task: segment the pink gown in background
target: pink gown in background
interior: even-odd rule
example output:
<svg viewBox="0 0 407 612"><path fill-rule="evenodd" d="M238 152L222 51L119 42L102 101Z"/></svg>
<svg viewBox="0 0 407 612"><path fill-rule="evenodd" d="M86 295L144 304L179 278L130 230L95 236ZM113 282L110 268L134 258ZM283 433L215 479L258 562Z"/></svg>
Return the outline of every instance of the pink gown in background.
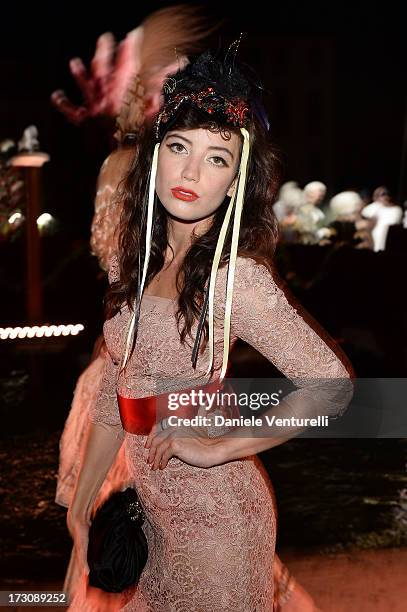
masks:
<svg viewBox="0 0 407 612"><path fill-rule="evenodd" d="M205 469L192 466L173 456L164 470L153 471L146 461L145 436L123 433L117 404L116 387L121 395L129 397L144 397L206 384L209 353L208 345L199 357L196 370L191 367L191 346L181 344L175 318L176 302L165 298L143 295L137 343L124 376L118 377L119 364L123 351L130 313L126 305L103 326L107 348L102 381L95 402L91 403L90 417L93 422L103 422L123 438L128 468L132 484L137 490L147 516L143 528L148 541L149 556L137 588L115 596L115 603L105 610L121 609L127 612L213 612L218 609L233 612L271 612L273 608L273 567L276 536L276 510L272 486L264 466L256 455ZM290 303L267 269L252 259L239 257L237 262L232 313L231 345L240 337L260 352L286 376L296 381L297 395L309 398L314 393L312 379L350 378L344 364ZM223 306L226 284L226 267L218 272L215 299L215 336L214 379L219 377L223 353ZM70 610L81 611L98 609L93 600L86 598L85 577L76 583ZM110 282L117 280L119 272L117 258L113 256L109 273ZM196 333L197 322L191 332Z"/></svg>

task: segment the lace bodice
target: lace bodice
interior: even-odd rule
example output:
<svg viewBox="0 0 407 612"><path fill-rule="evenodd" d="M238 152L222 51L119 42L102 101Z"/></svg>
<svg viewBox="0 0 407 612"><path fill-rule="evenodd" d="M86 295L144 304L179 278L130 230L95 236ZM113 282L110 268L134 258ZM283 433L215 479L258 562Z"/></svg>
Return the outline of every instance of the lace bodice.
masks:
<svg viewBox="0 0 407 612"><path fill-rule="evenodd" d="M283 375L295 380L295 385L314 394L318 381L328 379L349 379L349 374L344 363L344 357L339 358L330 345L333 341L321 330L317 333L306 319L297 312L300 307L291 304L266 267L249 258L237 257L231 329L231 346L239 337L255 348L278 368ZM206 373L209 355L208 346L199 357L196 371L192 369L191 358L192 342L185 346L181 345L175 320L176 302L169 299L145 295L142 301L140 320L136 349L129 361L125 375L118 376L119 365L124 346L126 331L130 315L127 306L104 324L104 333L108 351L102 388L95 407L94 418L116 425L120 423L116 397L116 380L120 394L129 397L141 397L179 390L207 383ZM223 299L226 285L227 269L222 267L218 273L215 298L215 337L214 380L220 371L223 345L223 331L219 323L223 321ZM108 276L111 283L118 278L119 270L117 258L113 256ZM331 405L329 414L334 415L346 407L345 402ZM196 323L192 330L195 338Z"/></svg>

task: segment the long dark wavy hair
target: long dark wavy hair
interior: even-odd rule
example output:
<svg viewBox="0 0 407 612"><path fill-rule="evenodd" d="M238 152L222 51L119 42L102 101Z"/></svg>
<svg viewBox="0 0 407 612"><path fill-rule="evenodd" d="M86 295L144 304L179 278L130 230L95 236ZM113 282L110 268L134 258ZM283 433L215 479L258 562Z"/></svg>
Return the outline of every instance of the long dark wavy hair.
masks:
<svg viewBox="0 0 407 612"><path fill-rule="evenodd" d="M137 291L139 272L142 273L145 247L145 223L142 217L148 185L155 139L152 124L145 127L137 145L137 153L131 168L122 182L118 196L123 203L119 229L119 256L120 280L111 285L105 298L106 318L114 316L125 303L133 310ZM280 180L280 164L268 134L254 117L248 128L251 144L251 150L245 200L241 220L238 255L252 258L273 269L273 257L278 235L277 222L272 208ZM191 329L201 312L206 284L209 277L214 253L222 223L230 200L227 196L214 215L213 222L206 233L196 238L186 255L177 275L176 283L179 294L176 317L181 342L188 344L187 335L192 339ZM150 258L145 288L163 267L165 252L169 247L168 238L168 213L156 197ZM215 122L192 104L184 105L181 111L162 136L170 129L187 130L202 128L219 132L226 140L233 131L242 139L240 130L225 123ZM231 230L225 242L220 267L224 267L229 260ZM203 333L202 352L206 345L208 337L208 325L206 321ZM139 255L142 267L139 271Z"/></svg>

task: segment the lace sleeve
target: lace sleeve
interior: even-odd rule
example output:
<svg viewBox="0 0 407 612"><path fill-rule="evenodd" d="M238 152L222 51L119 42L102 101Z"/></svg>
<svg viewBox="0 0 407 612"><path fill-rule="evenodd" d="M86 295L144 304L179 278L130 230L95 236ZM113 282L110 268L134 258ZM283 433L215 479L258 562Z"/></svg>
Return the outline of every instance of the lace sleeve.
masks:
<svg viewBox="0 0 407 612"><path fill-rule="evenodd" d="M121 422L116 392L116 387L119 365L114 362L108 350L105 351L105 364L103 372L101 384L95 401L90 410L90 420L95 423L98 422L116 428L118 437L123 438L124 434ZM115 254L110 260L108 276L110 284L119 279L119 268L117 256Z"/></svg>
<svg viewBox="0 0 407 612"><path fill-rule="evenodd" d="M117 435L124 436L118 406L116 392L116 382L118 374L118 365L114 364L110 354L106 350L105 361L105 366L103 372L101 385L95 401L90 410L90 420L95 423L102 423L109 426L117 427Z"/></svg>
<svg viewBox="0 0 407 612"><path fill-rule="evenodd" d="M235 335L251 345L275 365L282 374L291 380L302 391L289 394L285 399L292 406L293 414L299 410L302 416L308 417L321 415L336 416L341 415L346 409L352 395L353 386L350 380L351 366L338 347L334 347L334 342L299 304L292 304L294 298L290 296L290 301L276 282L272 274L265 266L250 259L239 258L239 264L236 273L236 289L234 293L232 316L232 329Z"/></svg>

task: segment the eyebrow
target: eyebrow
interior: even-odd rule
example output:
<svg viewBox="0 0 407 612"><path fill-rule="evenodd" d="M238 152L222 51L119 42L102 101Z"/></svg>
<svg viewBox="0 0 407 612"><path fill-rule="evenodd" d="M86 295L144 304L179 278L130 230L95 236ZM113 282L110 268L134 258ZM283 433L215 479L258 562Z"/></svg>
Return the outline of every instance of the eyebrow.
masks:
<svg viewBox="0 0 407 612"><path fill-rule="evenodd" d="M208 147L209 151L210 150L222 151L227 153L231 156L232 160L234 160L234 156L232 152L228 149L225 147L213 146ZM170 133L169 135L168 133L166 138L175 137L183 140L189 144L190 145L194 144L190 141L190 140L181 135L177 133Z"/></svg>

